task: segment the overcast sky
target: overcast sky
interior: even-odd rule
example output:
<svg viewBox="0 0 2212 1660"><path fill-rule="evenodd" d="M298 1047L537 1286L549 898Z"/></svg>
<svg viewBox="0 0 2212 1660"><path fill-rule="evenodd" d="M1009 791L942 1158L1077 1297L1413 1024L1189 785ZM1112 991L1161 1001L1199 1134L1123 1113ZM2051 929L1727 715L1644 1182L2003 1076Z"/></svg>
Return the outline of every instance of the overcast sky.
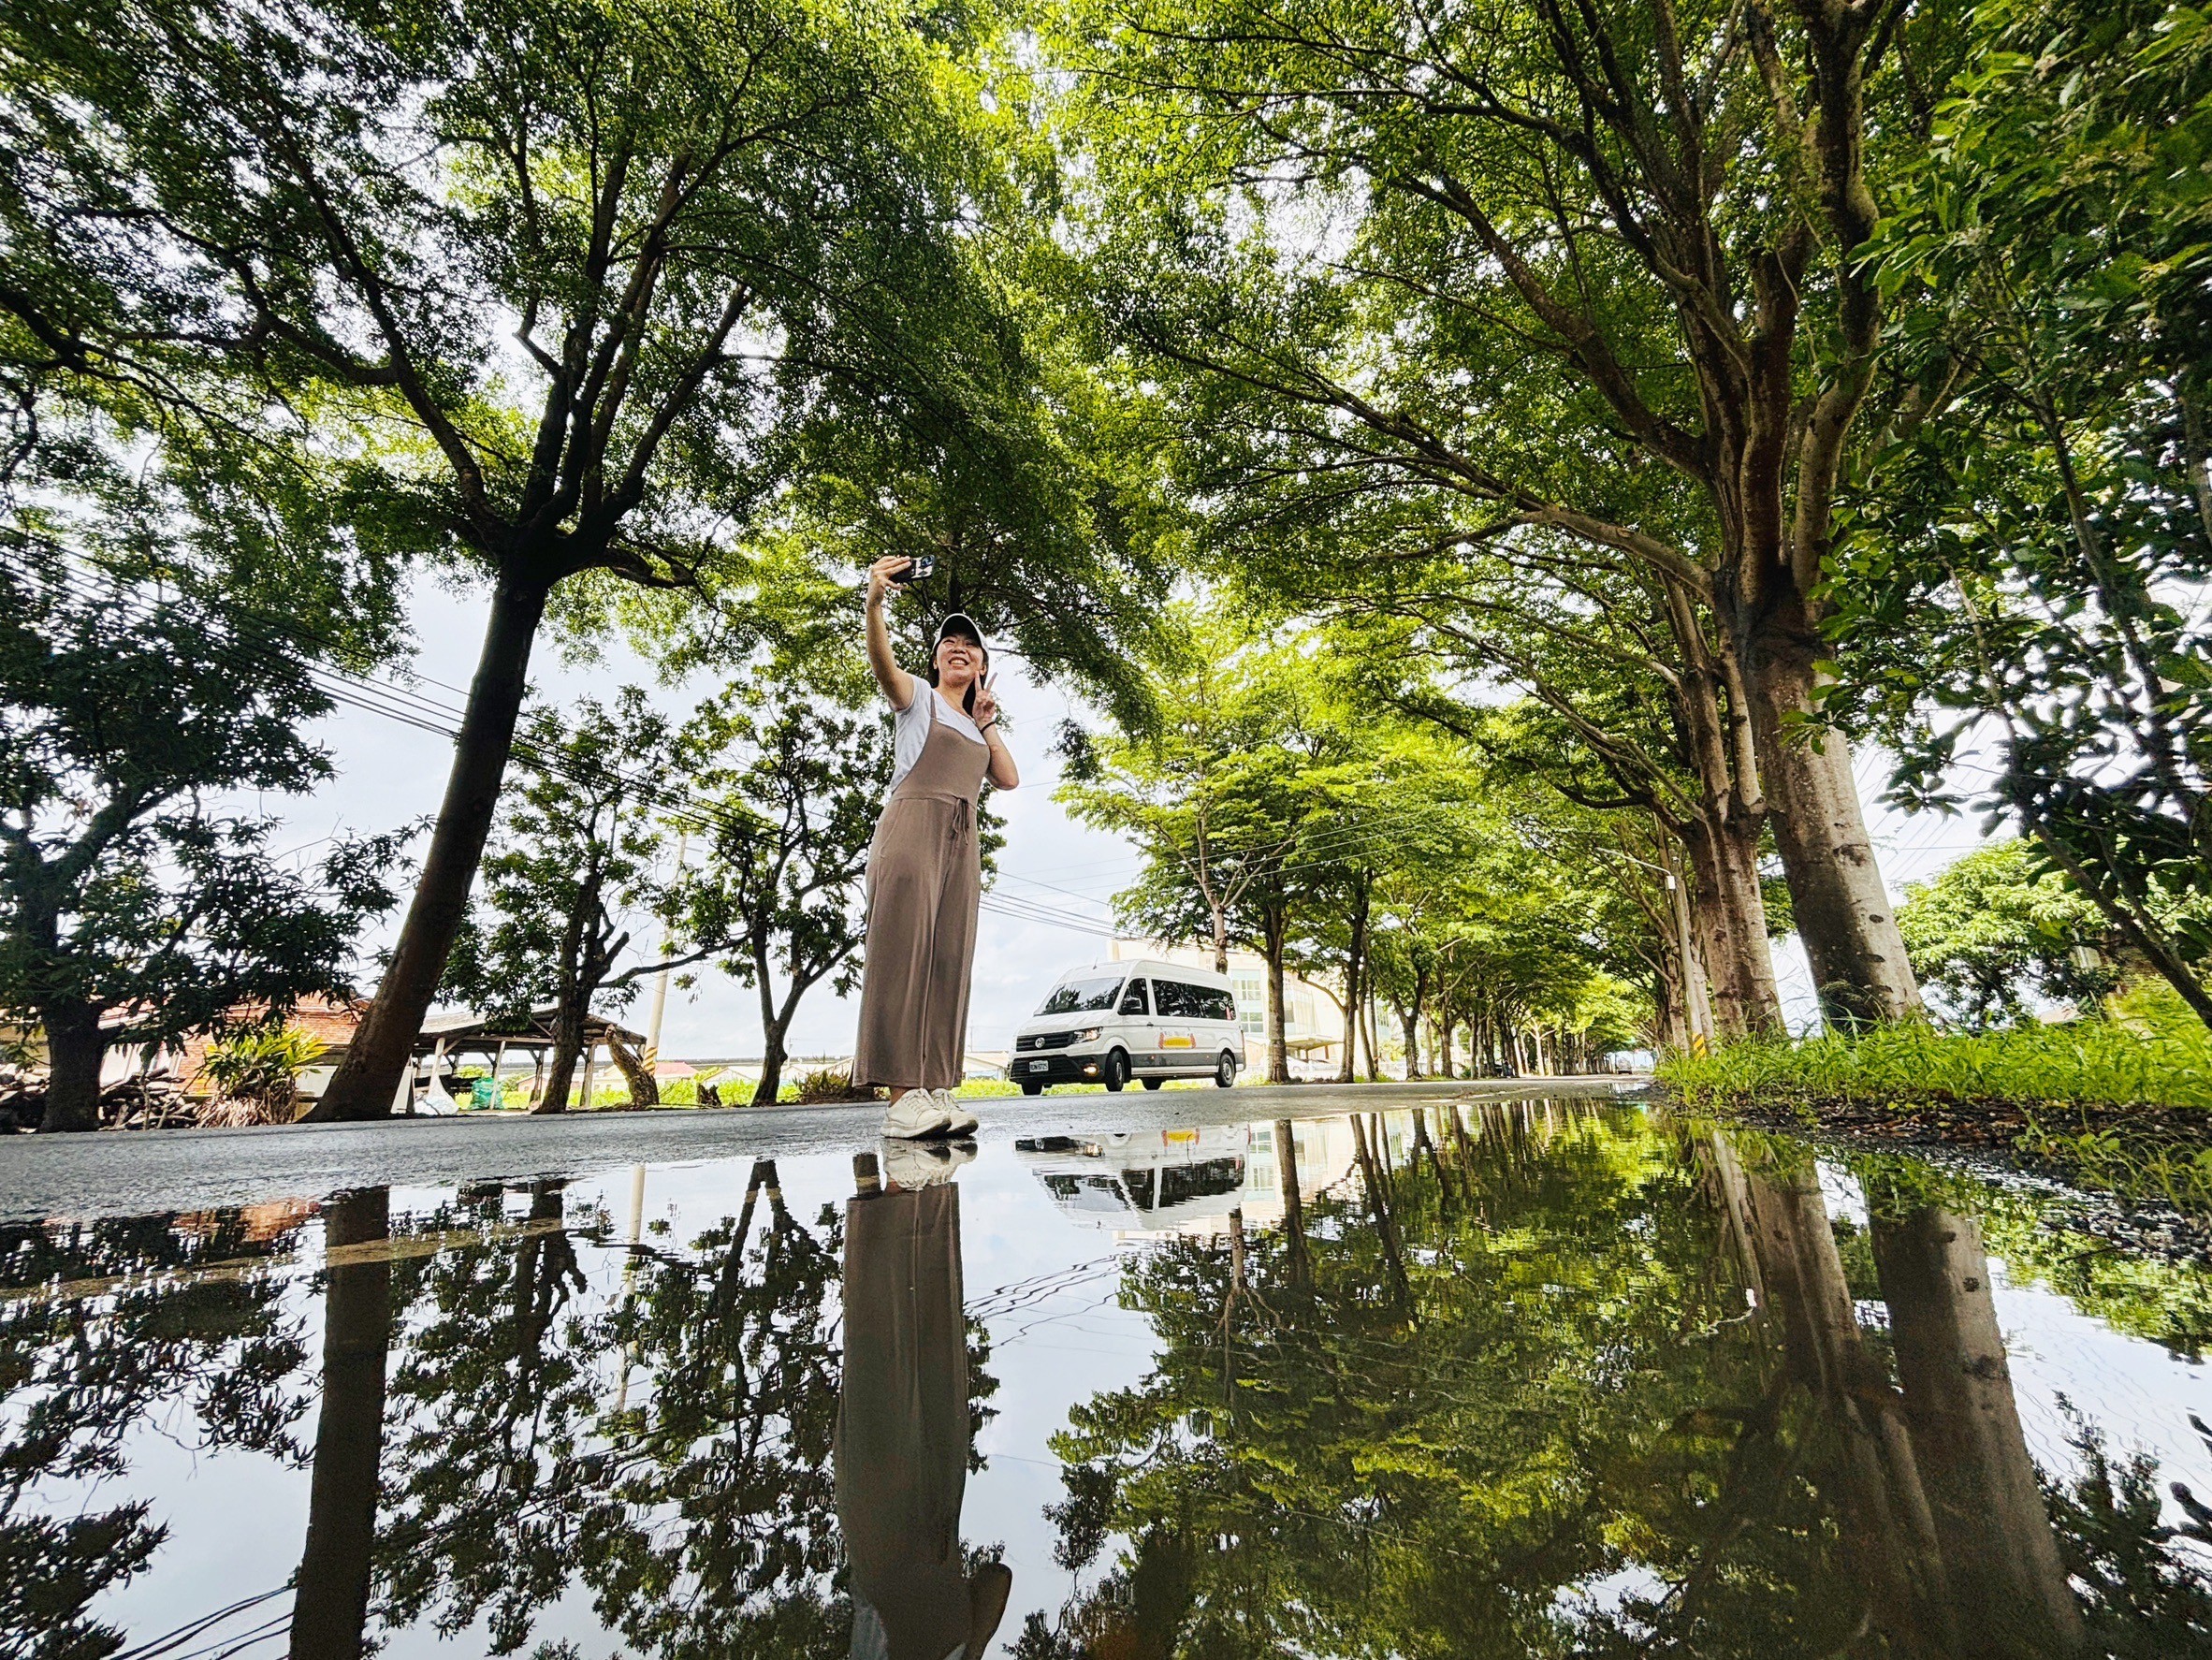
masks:
<svg viewBox="0 0 2212 1660"><path fill-rule="evenodd" d="M1063 718L1095 718L1058 689L1031 685L1019 660L994 658L1010 738L1024 787L995 798L1008 823L999 876L981 918L971 1008L970 1045L999 1050L1063 970L1107 955L1110 895L1135 876L1138 862L1128 843L1074 823L1052 798L1058 768L1045 750ZM384 716L342 706L314 729L333 755L338 777L310 797L266 803L286 822L272 846L311 848L336 830L372 832L434 812L451 755L447 740ZM423 694L457 706L475 662L485 614L485 596L419 580L410 597ZM672 1057L757 1056L762 1033L754 993L709 968L691 993L671 992L662 1052ZM1880 763L1862 755L1857 770L1893 895L1908 880L1923 879L1979 841L1972 824L1955 820L1910 819L1871 807ZM558 703L637 683L672 713L685 714L712 688L705 681L660 689L649 665L615 645L597 664L562 663L548 638L542 638L531 681L540 697ZM818 986L801 1006L790 1044L794 1055L844 1055L853 1040L855 1006ZM1783 942L1777 957L1794 1026L1811 1013L1811 980L1795 939ZM627 1019L642 1027L648 999L642 994Z"/></svg>

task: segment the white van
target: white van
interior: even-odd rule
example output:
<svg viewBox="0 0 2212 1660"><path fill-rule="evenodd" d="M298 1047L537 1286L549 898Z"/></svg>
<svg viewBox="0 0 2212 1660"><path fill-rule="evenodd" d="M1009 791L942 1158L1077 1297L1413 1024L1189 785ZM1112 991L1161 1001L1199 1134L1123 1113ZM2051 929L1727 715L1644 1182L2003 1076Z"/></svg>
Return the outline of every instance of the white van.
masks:
<svg viewBox="0 0 2212 1660"><path fill-rule="evenodd" d="M1211 970L1144 959L1085 966L1064 974L1036 1013L1017 1033L1007 1074L1033 1097L1054 1083L1102 1083L1111 1092L1122 1089L1134 1077L1153 1090L1171 1078L1212 1076L1222 1088L1233 1085L1243 1056L1242 1032L1230 980Z"/></svg>

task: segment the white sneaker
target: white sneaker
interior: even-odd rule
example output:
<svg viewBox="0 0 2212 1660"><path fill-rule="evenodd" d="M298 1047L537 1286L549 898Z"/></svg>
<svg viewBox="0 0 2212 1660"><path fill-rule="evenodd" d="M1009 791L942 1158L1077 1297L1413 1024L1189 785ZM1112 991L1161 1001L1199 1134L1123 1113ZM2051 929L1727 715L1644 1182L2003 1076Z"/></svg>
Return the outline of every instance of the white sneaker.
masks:
<svg viewBox="0 0 2212 1660"><path fill-rule="evenodd" d="M951 1115L934 1090L910 1089L890 1104L881 1131L883 1138L896 1140L916 1140L944 1134L951 1122Z"/></svg>
<svg viewBox="0 0 2212 1660"><path fill-rule="evenodd" d="M885 1143L882 1155L883 1179L900 1189L913 1189L948 1183L958 1167L973 1159L975 1153L972 1147L936 1142L919 1144L904 1140Z"/></svg>
<svg viewBox="0 0 2212 1660"><path fill-rule="evenodd" d="M950 1120L947 1134L955 1138L971 1136L979 1126L980 1121L976 1114L967 1109L964 1103L948 1090L936 1092Z"/></svg>

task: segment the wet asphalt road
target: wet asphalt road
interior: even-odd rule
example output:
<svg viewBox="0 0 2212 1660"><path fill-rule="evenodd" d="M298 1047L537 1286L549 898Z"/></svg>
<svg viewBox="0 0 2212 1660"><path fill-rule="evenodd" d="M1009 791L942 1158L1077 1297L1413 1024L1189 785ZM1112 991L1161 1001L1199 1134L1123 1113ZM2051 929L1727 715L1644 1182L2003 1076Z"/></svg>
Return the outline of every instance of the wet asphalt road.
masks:
<svg viewBox="0 0 2212 1660"><path fill-rule="evenodd" d="M874 1147L880 1106L847 1106L400 1119L371 1124L0 1138L0 1221L127 1216L293 1199L320 1199L350 1187L423 1186L581 1174L638 1163L661 1164L749 1157L784 1157ZM1615 1094L1644 1080L1609 1077L1334 1085L1254 1086L975 1100L984 1137L1131 1130L1400 1109L1431 1102Z"/></svg>

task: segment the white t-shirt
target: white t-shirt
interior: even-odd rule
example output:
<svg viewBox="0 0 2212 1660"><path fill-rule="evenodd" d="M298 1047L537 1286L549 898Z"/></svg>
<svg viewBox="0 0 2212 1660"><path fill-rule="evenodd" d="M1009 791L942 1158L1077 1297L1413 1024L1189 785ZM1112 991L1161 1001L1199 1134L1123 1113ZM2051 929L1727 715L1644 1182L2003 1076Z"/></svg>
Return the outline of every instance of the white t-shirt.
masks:
<svg viewBox="0 0 2212 1660"><path fill-rule="evenodd" d="M927 743L931 728L939 720L959 734L982 746L986 740L968 716L956 706L950 703L923 677L909 676L912 694L906 709L894 711L895 764L885 800L916 764Z"/></svg>

